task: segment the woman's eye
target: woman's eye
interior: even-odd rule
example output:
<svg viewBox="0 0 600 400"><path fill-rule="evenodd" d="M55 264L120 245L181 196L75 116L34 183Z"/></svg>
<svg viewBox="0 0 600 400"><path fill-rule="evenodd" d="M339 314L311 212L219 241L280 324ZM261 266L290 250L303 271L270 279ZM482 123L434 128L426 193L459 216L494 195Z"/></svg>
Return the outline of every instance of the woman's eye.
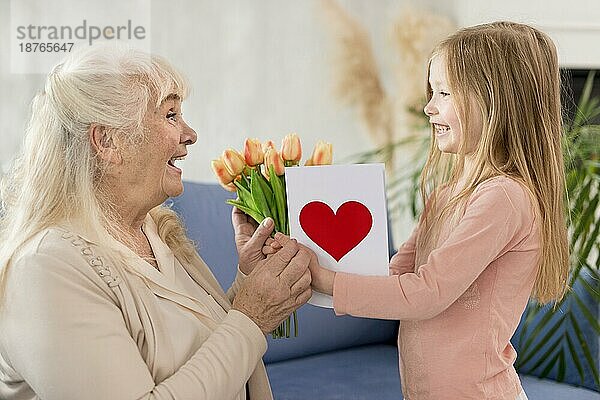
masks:
<svg viewBox="0 0 600 400"><path fill-rule="evenodd" d="M173 112L169 112L166 116L166 118L176 122L177 120L177 113Z"/></svg>
<svg viewBox="0 0 600 400"><path fill-rule="evenodd" d="M441 91L440 94L442 97L445 97L450 95L450 93Z"/></svg>

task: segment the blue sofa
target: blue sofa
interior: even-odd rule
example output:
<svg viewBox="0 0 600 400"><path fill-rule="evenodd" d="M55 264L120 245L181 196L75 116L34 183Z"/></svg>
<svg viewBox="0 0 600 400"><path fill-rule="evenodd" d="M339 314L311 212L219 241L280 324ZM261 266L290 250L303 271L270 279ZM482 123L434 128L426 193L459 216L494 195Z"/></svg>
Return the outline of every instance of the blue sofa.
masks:
<svg viewBox="0 0 600 400"><path fill-rule="evenodd" d="M350 317L336 317L332 310L306 305L298 310L299 337L275 340L268 338L268 350L264 358L270 379L274 396L276 400L335 399L351 400L356 399L403 399L399 380L396 341L398 322ZM217 185L186 182L184 195L170 201L172 207L182 218L187 228L189 236L196 242L199 252L224 288L230 287L236 271L237 259L230 216L231 206L225 204L225 200L234 196ZM522 375L522 381L529 400L600 400L600 392L549 380L543 380L527 375ZM595 356L599 358L597 342L596 338Z"/></svg>

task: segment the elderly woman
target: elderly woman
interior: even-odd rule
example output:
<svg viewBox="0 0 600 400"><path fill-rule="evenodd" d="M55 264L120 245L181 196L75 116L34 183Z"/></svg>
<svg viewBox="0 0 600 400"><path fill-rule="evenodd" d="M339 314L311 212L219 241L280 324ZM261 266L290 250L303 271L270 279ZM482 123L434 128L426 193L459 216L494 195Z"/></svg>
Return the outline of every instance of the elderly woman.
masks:
<svg viewBox="0 0 600 400"><path fill-rule="evenodd" d="M257 227L238 210L232 216L239 256L239 271L233 286L225 294L187 237L175 213L161 205L168 198L182 193L181 169L176 165L198 138L182 117L181 104L187 92L181 76L164 60L128 48L100 46L75 53L49 73L44 91L35 97L23 153L3 182L0 245L1 292L0 327L0 398L9 400L41 398L45 400L94 399L242 399L261 400L273 398L261 358L266 350L265 335L310 297L309 253L290 240L276 257L265 258L261 251L274 226L271 219Z"/></svg>

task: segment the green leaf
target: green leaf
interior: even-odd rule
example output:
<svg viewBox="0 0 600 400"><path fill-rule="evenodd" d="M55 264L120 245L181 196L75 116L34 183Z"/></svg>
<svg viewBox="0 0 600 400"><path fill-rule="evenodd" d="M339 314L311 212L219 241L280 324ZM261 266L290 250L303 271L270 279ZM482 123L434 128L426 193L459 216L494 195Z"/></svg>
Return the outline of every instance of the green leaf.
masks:
<svg viewBox="0 0 600 400"><path fill-rule="evenodd" d="M579 281L586 290L593 298L596 302L600 302L600 292L599 288L595 288L585 279L580 279Z"/></svg>
<svg viewBox="0 0 600 400"><path fill-rule="evenodd" d="M591 278L600 285L600 245L597 249L598 251L597 255L598 254L596 262L596 266L595 269L587 263L584 263L585 269L586 267L586 272L590 274Z"/></svg>
<svg viewBox="0 0 600 400"><path fill-rule="evenodd" d="M557 329L562 325L565 320L564 316L562 316L549 328L548 328L546 333L541 339L536 335L536 331L539 326L540 325L536 326L536 330L532 333L528 341L524 347L522 351L522 356L519 365L524 365L532 358L537 354L539 350L545 346L553 336L557 335ZM532 349L530 347L534 340L537 340L537 344ZM549 312L548 314L553 314Z"/></svg>
<svg viewBox="0 0 600 400"><path fill-rule="evenodd" d="M282 180L285 179L277 176L274 171L272 164L269 169L270 183L272 187L276 205L278 218L280 223L280 232L285 234L289 234L289 226L287 222L287 208L286 195Z"/></svg>
<svg viewBox="0 0 600 400"><path fill-rule="evenodd" d="M595 225L589 239L585 244L585 245L581 251L580 257L584 260L588 260L587 259L594 244L597 243L597 239L599 235L600 229L600 221L596 219L595 224ZM596 200L596 206L598 202Z"/></svg>
<svg viewBox="0 0 600 400"><path fill-rule="evenodd" d="M257 172L256 176L259 178L258 180L266 199L269 204L272 211L275 209L274 206L274 196L273 191L268 180L260 173Z"/></svg>
<svg viewBox="0 0 600 400"><path fill-rule="evenodd" d="M250 191L250 184L247 176L243 174L241 176L242 178L239 183L248 191Z"/></svg>
<svg viewBox="0 0 600 400"><path fill-rule="evenodd" d="M256 206L256 209L260 211L263 216L272 218L276 221L271 211L268 203L262 190L260 183L260 179L257 175L257 171L252 169L250 179L250 192L253 200Z"/></svg>
<svg viewBox="0 0 600 400"><path fill-rule="evenodd" d="M545 368L542 371L539 376L541 378L546 378L555 366L560 355L560 352L556 352L558 353L552 357L552 359L547 363Z"/></svg>
<svg viewBox="0 0 600 400"><path fill-rule="evenodd" d="M535 371L536 370L546 362L557 349L559 345L562 340L562 336L559 336L555 341L550 344L545 352L541 355L536 363L528 370L533 371Z"/></svg>
<svg viewBox="0 0 600 400"><path fill-rule="evenodd" d="M598 205L598 199L589 199L591 181L585 186L583 188L576 200L575 207L572 212L575 218L572 222L575 226L571 239L572 247L575 247L575 244L579 239L583 233L589 231L591 225L594 221L594 212Z"/></svg>
<svg viewBox="0 0 600 400"><path fill-rule="evenodd" d="M528 352L530 347L533 342L537 340L540 333L544 328L551 320L555 315L552 311L547 311L545 315L538 321L526 342L524 344L522 352ZM554 330L563 322L565 316L562 316L553 324L552 329L548 329L548 332L541 341L548 340L546 337L550 334L554 334ZM528 359L531 357L527 357L524 353L523 357Z"/></svg>
<svg viewBox="0 0 600 400"><path fill-rule="evenodd" d="M587 114L590 113L581 111L587 109L594 81L595 71L590 71L587 78L583 88L581 96L579 102L577 111L573 122L573 126L581 126L585 122L589 121Z"/></svg>
<svg viewBox="0 0 600 400"><path fill-rule="evenodd" d="M600 379L594 357L592 355L588 345L576 319L573 313L570 313L569 316L573 328L578 340L578 342L583 352L589 368L592 370L592 374L597 385L600 386Z"/></svg>
<svg viewBox="0 0 600 400"><path fill-rule="evenodd" d="M578 371L579 376L581 382L584 382L585 378L583 369L579 360L579 357L577 356L577 352L573 344L569 334L567 333L565 337L566 337L566 341L568 345L569 351L569 353Z"/></svg>
<svg viewBox="0 0 600 400"><path fill-rule="evenodd" d="M564 382L566 367L565 356L564 351L565 350L561 349L558 360L558 366L557 381L560 382Z"/></svg>
<svg viewBox="0 0 600 400"><path fill-rule="evenodd" d="M234 206L238 208L253 218L256 222L260 224L264 218L265 217L255 210L246 206L243 202L229 199L230 200L226 200L226 203Z"/></svg>
<svg viewBox="0 0 600 400"><path fill-rule="evenodd" d="M579 188L573 188L573 191L578 190L574 193L575 197L574 204L572 199L570 199L573 204L572 211L571 211L578 220L581 217L582 211L586 209L583 207L583 203L590 200L589 195L592 182L591 180L584 184Z"/></svg>
<svg viewBox="0 0 600 400"><path fill-rule="evenodd" d="M583 234L589 232L591 226L595 221L595 213L598 207L598 197L595 197L587 204L582 213L580 210L576 210L576 212L580 213L577 221L575 221L576 225L575 230L573 234L571 242L572 242L572 248L576 242L581 236ZM589 185L586 186L582 192L582 196L576 200L579 201L583 197L589 197ZM600 224L596 224L597 227Z"/></svg>
<svg viewBox="0 0 600 400"><path fill-rule="evenodd" d="M588 321L588 322L595 331L597 335L600 335L600 324L598 323L597 316L594 316L590 310L587 307L581 300L577 292L575 292L572 296L576 302L584 316Z"/></svg>
<svg viewBox="0 0 600 400"><path fill-rule="evenodd" d="M252 209L256 212L258 211L251 194L249 190L244 187L239 181L234 181L234 184L237 188L238 197L245 206Z"/></svg>
<svg viewBox="0 0 600 400"><path fill-rule="evenodd" d="M519 346L523 343L525 337L528 331L529 326L532 322L541 309L540 307L535 307L533 301L530 301L527 306L524 313L525 317L521 325L521 330L518 339Z"/></svg>

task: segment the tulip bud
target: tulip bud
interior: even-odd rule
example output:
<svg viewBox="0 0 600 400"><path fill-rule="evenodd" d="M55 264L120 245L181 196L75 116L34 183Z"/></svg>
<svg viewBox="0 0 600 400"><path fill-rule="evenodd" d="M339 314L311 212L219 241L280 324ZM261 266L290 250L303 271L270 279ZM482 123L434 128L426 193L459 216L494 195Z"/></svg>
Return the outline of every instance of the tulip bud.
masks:
<svg viewBox="0 0 600 400"><path fill-rule="evenodd" d="M332 144L319 140L315 146L313 153L310 159L310 165L330 165L333 159L332 148ZM307 160L307 165L309 165L308 162Z"/></svg>
<svg viewBox="0 0 600 400"><path fill-rule="evenodd" d="M269 148L275 149L275 145L273 141L271 140L269 140L264 143L262 149L263 147L263 152L266 153Z"/></svg>
<svg viewBox="0 0 600 400"><path fill-rule="evenodd" d="M236 177L230 174L226 167L222 159L211 160L211 166L220 183L223 185L226 185L232 182Z"/></svg>
<svg viewBox="0 0 600 400"><path fill-rule="evenodd" d="M300 161L302 155L301 144L299 137L296 133L292 133L285 136L282 142L282 147L281 154L284 161L292 161L296 163Z"/></svg>
<svg viewBox="0 0 600 400"><path fill-rule="evenodd" d="M257 139L246 139L244 146L244 155L245 161L248 166L255 166L263 163L264 159L264 153L260 141Z"/></svg>
<svg viewBox="0 0 600 400"><path fill-rule="evenodd" d="M277 176L284 175L285 169L283 160L281 156L274 148L269 148L265 153L264 159L265 169L262 174L269 180L269 170L270 166L273 166L274 171Z"/></svg>
<svg viewBox="0 0 600 400"><path fill-rule="evenodd" d="M225 166L230 174L234 176L241 174L245 167L245 162L244 158L238 151L231 149L227 149L223 152L222 159Z"/></svg>

